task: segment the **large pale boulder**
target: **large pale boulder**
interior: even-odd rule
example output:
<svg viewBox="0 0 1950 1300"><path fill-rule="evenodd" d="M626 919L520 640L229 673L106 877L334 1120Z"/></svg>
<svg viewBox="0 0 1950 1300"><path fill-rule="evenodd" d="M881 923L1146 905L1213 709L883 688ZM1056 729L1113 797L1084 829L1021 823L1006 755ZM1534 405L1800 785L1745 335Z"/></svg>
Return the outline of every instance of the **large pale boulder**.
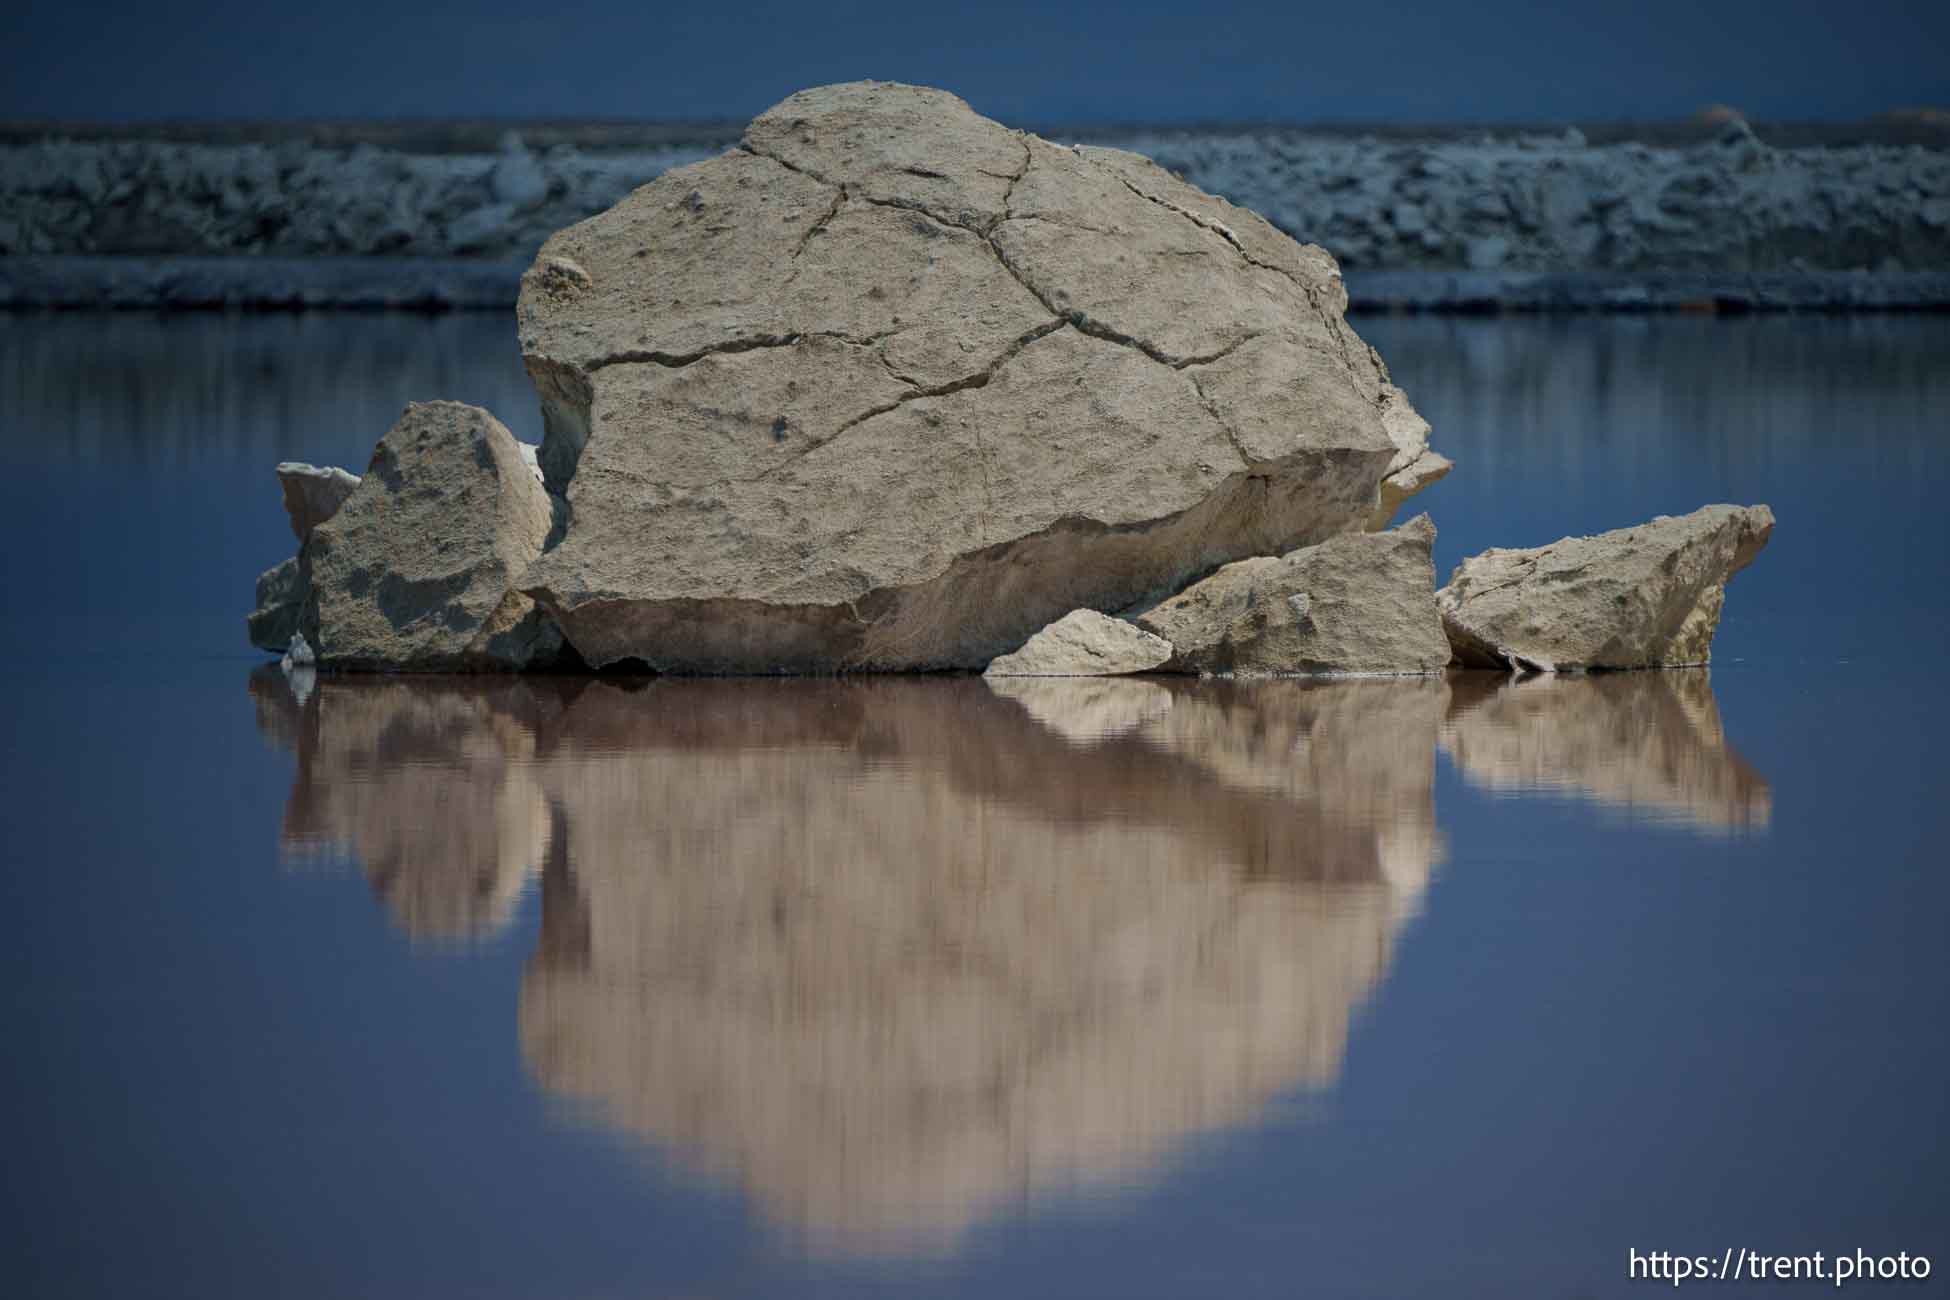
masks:
<svg viewBox="0 0 1950 1300"><path fill-rule="evenodd" d="M1433 523L1424 514L1389 532L1349 534L1276 557L1257 557L1230 564L1139 616L1138 625L1168 640L1176 650L1169 667L1180 671L1250 674L1421 674L1439 671L1449 662L1450 651L1434 601Z"/></svg>
<svg viewBox="0 0 1950 1300"><path fill-rule="evenodd" d="M294 536L302 547L316 526L332 518L360 483L359 477L339 467L320 467L304 462L289 461L279 463L276 468L285 507Z"/></svg>
<svg viewBox="0 0 1950 1300"><path fill-rule="evenodd" d="M1090 610L1076 610L1035 634L1017 651L994 659L985 671L991 676L1090 677L1142 673L1159 667L1172 657L1172 644L1125 621Z"/></svg>
<svg viewBox="0 0 1950 1300"><path fill-rule="evenodd" d="M523 353L544 405L543 474L567 500L565 532L522 582L592 665L632 658L671 671L728 672L979 667L1070 610L1125 608L1245 555L1281 553L1371 524L1383 479L1420 459L1425 431L1375 355L1344 323L1345 296L1334 260L1129 153L1059 147L991 122L943 92L879 82L803 91L755 120L737 150L663 175L603 214L556 234L524 278L518 317Z"/></svg>
<svg viewBox="0 0 1950 1300"><path fill-rule="evenodd" d="M1570 537L1536 549L1493 549L1463 561L1436 598L1457 661L1465 666L1540 670L1685 666L1708 663L1728 579L1751 562L1771 537L1775 518L1767 506L1710 505L1682 517L1661 516L1647 523L1590 537Z"/></svg>
<svg viewBox="0 0 1950 1300"><path fill-rule="evenodd" d="M484 410L453 401L412 404L377 446L365 477L334 518L315 527L301 555L310 586L305 630L315 627L318 662L328 668L425 671L513 670L549 663L560 651L560 633L514 584L538 554L551 527L552 504L507 429Z"/></svg>

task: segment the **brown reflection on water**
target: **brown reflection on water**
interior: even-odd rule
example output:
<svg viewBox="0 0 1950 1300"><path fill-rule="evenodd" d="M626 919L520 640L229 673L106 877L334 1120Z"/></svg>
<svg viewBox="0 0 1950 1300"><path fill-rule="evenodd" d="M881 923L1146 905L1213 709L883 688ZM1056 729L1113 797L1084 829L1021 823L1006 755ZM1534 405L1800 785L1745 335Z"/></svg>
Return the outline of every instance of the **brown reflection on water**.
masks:
<svg viewBox="0 0 1950 1300"><path fill-rule="evenodd" d="M1726 746L1704 671L1512 680L1483 673L1415 681L1291 681L878 679L827 681L320 679L302 702L274 669L251 679L262 734L299 758L283 834L287 857L354 856L389 913L415 938L478 938L504 926L529 881L540 876L542 919L517 1008L522 1052L539 1084L607 1131L652 1143L686 1169L737 1187L786 1233L819 1251L944 1253L974 1221L1044 1196L1142 1186L1188 1138L1256 1123L1280 1094L1331 1085L1341 1071L1350 1019L1385 975L1397 929L1417 908L1444 848L1431 801L1437 739L1469 781L1501 790L1569 791L1655 818L1712 828L1766 823L1768 785Z"/></svg>
<svg viewBox="0 0 1950 1300"><path fill-rule="evenodd" d="M975 1220L1044 1195L1137 1186L1186 1138L1253 1122L1280 1093L1329 1085L1340 1072L1350 1017L1384 974L1397 926L1415 910L1441 849L1430 797L1436 736L1450 696L1444 682L1047 682L993 689L978 678L815 682L360 681L324 678L301 706L272 671L252 680L264 734L300 758L284 832L293 855L349 847L395 918L414 935L482 934L501 924L530 874L540 869L543 923L519 996L520 1043L539 1083L613 1131L648 1140L702 1174L736 1185L787 1232L819 1250L944 1252Z"/></svg>
<svg viewBox="0 0 1950 1300"><path fill-rule="evenodd" d="M295 750L299 766L280 834L284 857L293 865L356 859L375 894L402 928L416 939L439 942L483 938L505 925L549 846L551 810L532 761L543 721L563 704L557 693L512 682L427 687L414 682L375 680L356 685L320 680L301 702L273 668L252 677L260 731L272 743Z"/></svg>
<svg viewBox="0 0 1950 1300"><path fill-rule="evenodd" d="M1633 817L1718 832L1766 827L1772 814L1770 786L1726 741L1707 669L1564 676L1547 674L1519 680L1485 673L1455 674L1449 715L1442 727L1442 745L1469 783L1500 792L1544 792L1570 795L1629 812Z"/></svg>

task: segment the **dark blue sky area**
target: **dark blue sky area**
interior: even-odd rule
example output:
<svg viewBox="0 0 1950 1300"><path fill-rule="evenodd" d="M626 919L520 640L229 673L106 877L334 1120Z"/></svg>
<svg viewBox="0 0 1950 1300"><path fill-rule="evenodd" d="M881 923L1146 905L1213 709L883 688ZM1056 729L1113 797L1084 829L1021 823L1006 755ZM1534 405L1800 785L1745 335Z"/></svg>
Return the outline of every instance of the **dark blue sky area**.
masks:
<svg viewBox="0 0 1950 1300"><path fill-rule="evenodd" d="M1653 0L1595 5L1529 0L1296 3L1019 3L694 3L670 7L599 0L492 0L471 4L346 0L317 5L131 0L66 5L29 1L0 7L0 115L100 119L486 117L744 118L803 86L872 76L946 86L994 116L1014 122L1219 119L1453 121L1673 118L1721 101L1764 119L1852 119L1893 107L1950 101L1950 4L1937 0Z"/></svg>

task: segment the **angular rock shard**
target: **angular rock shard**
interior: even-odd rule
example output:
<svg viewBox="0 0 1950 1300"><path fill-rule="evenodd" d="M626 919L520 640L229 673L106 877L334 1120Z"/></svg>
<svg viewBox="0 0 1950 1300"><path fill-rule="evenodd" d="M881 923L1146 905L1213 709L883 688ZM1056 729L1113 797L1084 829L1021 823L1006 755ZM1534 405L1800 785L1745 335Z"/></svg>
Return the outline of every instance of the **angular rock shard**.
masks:
<svg viewBox="0 0 1950 1300"><path fill-rule="evenodd" d="M298 558L293 556L261 574L255 585L255 608L247 617L247 629L252 646L275 655L282 655L299 630L308 587Z"/></svg>
<svg viewBox="0 0 1950 1300"><path fill-rule="evenodd" d="M592 665L636 658L659 670L730 673L979 667L1070 610L1125 608L1245 555L1283 552L1369 525L1383 479L1422 455L1426 433L1374 354L1344 323L1345 296L1333 259L1130 154L1062 147L1000 127L943 92L879 82L803 91L754 121L738 150L661 176L607 212L555 235L524 278L518 319L525 360L544 404L542 467L551 490L567 495L566 529L522 582Z"/></svg>
<svg viewBox="0 0 1950 1300"><path fill-rule="evenodd" d="M1450 652L1435 605L1431 551L1436 529L1423 514L1389 532L1346 535L1278 557L1259 557L1230 564L1137 617L1138 625L1167 639L1176 650L1169 667L1180 671L1247 674L1420 674L1437 672L1449 662Z"/></svg>
<svg viewBox="0 0 1950 1300"><path fill-rule="evenodd" d="M1661 516L1645 524L1588 537L1570 537L1537 549L1493 549L1465 560L1436 598L1457 662L1470 667L1553 670L1688 666L1708 663L1728 579L1749 564L1771 537L1775 519L1768 506L1709 505L1682 517Z"/></svg>
<svg viewBox="0 0 1950 1300"><path fill-rule="evenodd" d="M994 677L1094 677L1146 672L1163 665L1173 654L1171 643L1132 624L1092 610L1080 608L1033 635L1019 650L991 661L985 674Z"/></svg>
<svg viewBox="0 0 1950 1300"><path fill-rule="evenodd" d="M302 554L310 585L307 624L316 626L318 662L326 668L422 671L512 670L545 665L560 651L560 633L513 584L538 554L551 525L552 504L507 429L484 410L453 401L412 404L376 448L366 476L335 517L315 528Z"/></svg>
<svg viewBox="0 0 1950 1300"><path fill-rule="evenodd" d="M1386 528L1403 502L1448 474L1454 465L1447 457L1431 450L1424 450L1399 469L1389 474L1381 483L1379 504L1368 525L1370 531L1379 531Z"/></svg>
<svg viewBox="0 0 1950 1300"><path fill-rule="evenodd" d="M359 484L360 478L339 467L319 467L304 462L288 461L279 464L276 469L282 492L284 505L294 535L301 546L307 541L316 525L333 518Z"/></svg>

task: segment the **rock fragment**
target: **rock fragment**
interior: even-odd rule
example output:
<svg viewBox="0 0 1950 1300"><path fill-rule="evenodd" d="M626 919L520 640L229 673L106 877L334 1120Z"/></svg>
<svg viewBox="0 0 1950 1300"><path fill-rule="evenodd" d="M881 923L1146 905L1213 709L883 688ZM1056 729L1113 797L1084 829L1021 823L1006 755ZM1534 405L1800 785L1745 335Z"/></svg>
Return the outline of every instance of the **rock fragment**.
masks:
<svg viewBox="0 0 1950 1300"><path fill-rule="evenodd" d="M1257 557L1230 564L1139 616L1136 624L1167 639L1176 650L1169 667L1182 671L1247 674L1423 674L1439 671L1451 656L1435 606L1432 546L1436 529L1424 514L1391 531L1342 536L1277 557Z"/></svg>
<svg viewBox="0 0 1950 1300"><path fill-rule="evenodd" d="M359 485L360 478L339 467L319 467L304 462L289 461L278 464L276 470L283 496L283 501L294 535L302 547L316 526L332 518Z"/></svg>
<svg viewBox="0 0 1950 1300"><path fill-rule="evenodd" d="M283 653L299 630L308 587L298 557L292 557L264 572L256 581L254 610L246 617L250 644L273 655Z"/></svg>
<svg viewBox="0 0 1950 1300"><path fill-rule="evenodd" d="M1368 531L1379 531L1386 528L1403 502L1447 475L1454 463L1429 447L1430 425L1410 405L1400 389L1388 384L1379 392L1383 426L1397 450L1380 487L1378 504L1368 523ZM1382 365L1377 355L1375 365Z"/></svg>
<svg viewBox="0 0 1950 1300"><path fill-rule="evenodd" d="M1165 664L1173 655L1172 643L1125 621L1086 608L1071 612L1032 636L1020 649L990 662L985 675L993 677L1095 677L1147 672Z"/></svg>
<svg viewBox="0 0 1950 1300"><path fill-rule="evenodd" d="M1472 667L1545 670L1668 667L1708 663L1728 579L1749 564L1771 537L1775 519L1768 506L1709 505L1682 517L1660 516L1645 524L1588 537L1568 537L1540 548L1491 550L1465 560L1436 598L1457 662Z"/></svg>
<svg viewBox="0 0 1950 1300"><path fill-rule="evenodd" d="M299 668L315 667L317 660L314 652L302 634L293 634L288 647L281 660L281 666L287 673Z"/></svg>
<svg viewBox="0 0 1950 1300"><path fill-rule="evenodd" d="M379 444L364 479L335 517L313 529L304 557L311 587L308 623L316 621L318 661L326 668L425 671L512 670L547 665L560 651L560 632L512 585L539 553L552 521L551 503L508 430L484 410L452 401L412 404Z"/></svg>

